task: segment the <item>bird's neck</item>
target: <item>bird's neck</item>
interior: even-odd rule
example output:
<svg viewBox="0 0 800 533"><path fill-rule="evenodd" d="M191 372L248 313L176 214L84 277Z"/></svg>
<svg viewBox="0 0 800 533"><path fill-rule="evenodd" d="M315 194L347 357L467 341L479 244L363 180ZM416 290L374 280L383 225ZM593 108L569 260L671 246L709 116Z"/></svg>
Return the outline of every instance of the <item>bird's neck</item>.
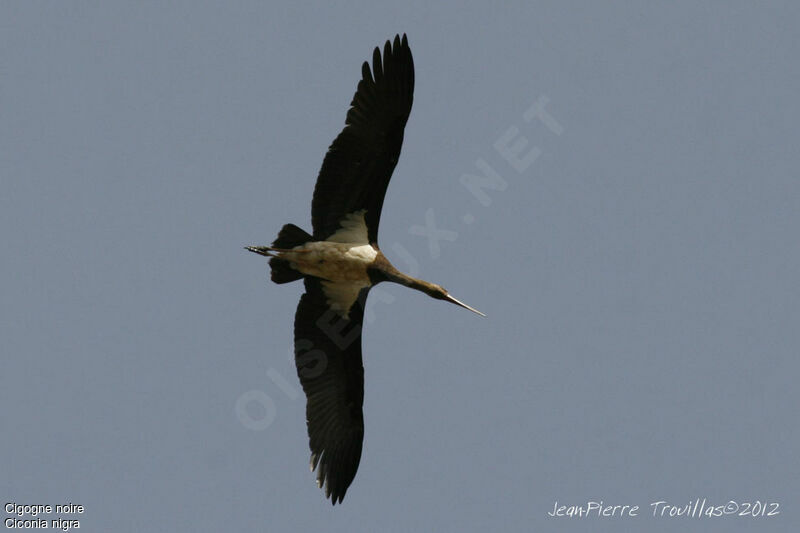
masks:
<svg viewBox="0 0 800 533"><path fill-rule="evenodd" d="M381 281L388 281L404 285L410 288L418 290L427 294L435 298L440 298L441 288L435 284L419 279L415 278L404 273L395 268L387 259L380 254L379 265L380 275Z"/></svg>

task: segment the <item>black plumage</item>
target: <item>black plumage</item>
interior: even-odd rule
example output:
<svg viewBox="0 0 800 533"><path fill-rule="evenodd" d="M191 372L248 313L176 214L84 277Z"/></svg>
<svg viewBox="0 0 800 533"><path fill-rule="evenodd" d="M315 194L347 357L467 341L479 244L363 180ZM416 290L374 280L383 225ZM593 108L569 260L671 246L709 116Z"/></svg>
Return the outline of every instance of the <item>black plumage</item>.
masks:
<svg viewBox="0 0 800 533"><path fill-rule="evenodd" d="M404 274L396 269L381 252L377 243L378 229L385 193L400 154L405 128L413 102L414 66L407 39L404 34L374 51L372 68L365 62L357 89L346 117L346 125L331 145L320 170L312 201L313 235L292 224L285 224L271 246L249 246L248 250L270 258L271 276L274 283L285 283L304 278L305 289L297 308L294 325L295 355L298 375L307 398L306 412L312 468L317 474L317 481L333 504L341 502L357 471L361 456L364 431L363 411L364 385L361 339L365 303L370 287L382 281L395 282L482 314L451 296L443 287Z"/></svg>
<svg viewBox="0 0 800 533"><path fill-rule="evenodd" d="M407 39L404 34L402 38L395 36L393 45L386 41L382 57L379 47L374 49L372 72L367 61L362 64L362 76L346 117L346 126L332 143L322 165L313 195L312 208L313 237L317 240L324 240L338 230L345 215L364 209L370 243L377 243L378 228L385 193L400 154L405 127L413 104L414 78L414 63Z"/></svg>
<svg viewBox="0 0 800 533"><path fill-rule="evenodd" d="M346 125L330 146L322 165L315 188L312 203L313 236L315 240L325 240L341 228L341 221L349 214L363 210L369 241L377 247L378 226L386 190L400 154L405 128L413 102L414 66L407 36L385 43L382 57L379 47L374 49L372 71L367 61L362 64L362 76L346 117ZM364 288L345 319L329 309L319 280L305 277L306 292L301 298L295 317L295 351L298 374L307 397L307 421L311 452L311 467L317 471L317 480L333 503L341 502L356 473L360 461L364 430L362 409L363 399L363 368L361 350L361 331L364 305L369 288Z"/></svg>
<svg viewBox="0 0 800 533"><path fill-rule="evenodd" d="M306 416L311 452L311 468L317 470L317 482L334 504L341 501L354 478L360 461L364 431L364 424L362 411L364 390L361 336L364 304L368 289L364 289L346 319L330 310L318 279L306 276L305 283L306 291L302 296L297 308L294 325L295 357L299 377L307 398Z"/></svg>

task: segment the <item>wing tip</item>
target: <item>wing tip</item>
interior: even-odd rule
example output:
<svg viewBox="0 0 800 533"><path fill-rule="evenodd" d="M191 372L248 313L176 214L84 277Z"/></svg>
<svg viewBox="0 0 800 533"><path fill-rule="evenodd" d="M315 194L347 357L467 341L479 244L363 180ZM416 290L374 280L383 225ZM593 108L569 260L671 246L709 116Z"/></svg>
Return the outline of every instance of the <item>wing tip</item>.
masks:
<svg viewBox="0 0 800 533"><path fill-rule="evenodd" d="M373 79L369 62L365 60L362 65L362 80L368 83L373 83Z"/></svg>
<svg viewBox="0 0 800 533"><path fill-rule="evenodd" d="M319 454L312 451L310 463L312 473L316 469L317 473L315 482L318 488L323 490L326 498L331 500L331 504L335 506L337 502L341 504L353 478L342 487L339 483L331 483L331 473L327 467L324 459L320 460L324 452Z"/></svg>

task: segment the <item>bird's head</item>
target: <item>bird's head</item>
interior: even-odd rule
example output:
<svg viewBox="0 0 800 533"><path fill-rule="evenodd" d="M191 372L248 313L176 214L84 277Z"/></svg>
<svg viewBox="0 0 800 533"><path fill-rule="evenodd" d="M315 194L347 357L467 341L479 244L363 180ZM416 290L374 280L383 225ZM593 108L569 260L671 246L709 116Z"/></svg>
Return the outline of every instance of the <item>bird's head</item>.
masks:
<svg viewBox="0 0 800 533"><path fill-rule="evenodd" d="M451 295L450 295L448 291L439 285L431 283L426 291L433 298L447 301L469 310L475 313L485 317L485 314L466 304L460 301Z"/></svg>

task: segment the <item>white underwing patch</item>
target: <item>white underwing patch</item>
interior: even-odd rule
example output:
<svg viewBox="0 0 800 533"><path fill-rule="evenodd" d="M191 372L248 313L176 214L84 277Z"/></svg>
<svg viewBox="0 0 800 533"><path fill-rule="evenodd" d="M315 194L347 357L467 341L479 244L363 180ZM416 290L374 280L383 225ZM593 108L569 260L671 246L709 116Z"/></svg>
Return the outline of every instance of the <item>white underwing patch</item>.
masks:
<svg viewBox="0 0 800 533"><path fill-rule="evenodd" d="M346 243L369 244L368 232L364 216L367 210L364 209L348 214L340 221L341 228L328 238L327 241L332 242Z"/></svg>
<svg viewBox="0 0 800 533"><path fill-rule="evenodd" d="M323 280L321 284L329 306L332 310L342 317L347 318L350 310L358 298L360 291L369 285L365 283L355 282L331 282Z"/></svg>

